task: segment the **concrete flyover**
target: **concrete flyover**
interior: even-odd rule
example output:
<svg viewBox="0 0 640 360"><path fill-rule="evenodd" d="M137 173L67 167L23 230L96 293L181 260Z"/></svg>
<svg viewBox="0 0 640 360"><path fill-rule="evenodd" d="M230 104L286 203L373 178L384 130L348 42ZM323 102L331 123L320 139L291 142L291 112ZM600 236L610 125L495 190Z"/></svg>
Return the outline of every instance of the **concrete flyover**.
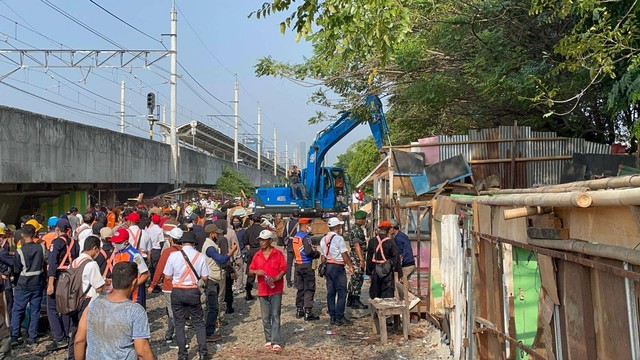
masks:
<svg viewBox="0 0 640 360"><path fill-rule="evenodd" d="M169 145L155 141L9 107L0 106L0 202L7 203L14 199L32 196L56 196L65 191L80 190L89 191L124 192L123 196L139 192L151 195L172 189L171 168L171 153ZM178 183L182 185L210 186L215 184L225 167L231 167L245 175L257 186L263 183L272 183L277 181L272 172L264 172L252 167L217 158L205 153L181 147L178 165L179 172ZM18 206L22 209L0 211L0 220L4 220L7 215L33 210L34 206L29 209L13 204L11 208Z"/></svg>

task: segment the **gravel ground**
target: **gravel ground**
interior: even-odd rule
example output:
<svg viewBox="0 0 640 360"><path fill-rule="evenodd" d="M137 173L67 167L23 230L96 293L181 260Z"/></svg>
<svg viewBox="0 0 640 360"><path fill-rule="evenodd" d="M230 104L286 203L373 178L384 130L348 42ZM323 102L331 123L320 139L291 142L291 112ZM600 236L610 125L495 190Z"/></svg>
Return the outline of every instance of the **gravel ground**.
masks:
<svg viewBox="0 0 640 360"><path fill-rule="evenodd" d="M219 333L224 337L218 344L209 343L209 351L216 358L243 359L267 359L275 357L284 359L450 359L448 347L440 343L440 332L425 320L411 325L409 342L403 340L401 331L389 331L389 343L384 346L380 345L379 335L373 334L368 310L353 311L348 308L346 316L351 316L354 324L350 326L330 326L326 308L326 296L325 279L318 278L314 312L320 314L321 320L309 322L295 318L295 288L285 288L282 308L281 329L284 342L282 352L276 353L262 348L265 341L263 333L258 300L246 302L243 294L237 295L234 301L235 313L224 316L224 324ZM170 349L163 340L166 319L161 297L154 295L148 301L149 319L152 333L151 342L154 353L159 360L172 360L177 358L177 349ZM14 350L17 359L45 359L60 360L68 358L65 350L46 354L45 347L48 341L44 339L36 346L29 347L21 346ZM194 332L188 329L186 337L191 337L191 357L197 358L196 350L197 345ZM368 289L367 281L362 290ZM365 293L362 298L368 298Z"/></svg>

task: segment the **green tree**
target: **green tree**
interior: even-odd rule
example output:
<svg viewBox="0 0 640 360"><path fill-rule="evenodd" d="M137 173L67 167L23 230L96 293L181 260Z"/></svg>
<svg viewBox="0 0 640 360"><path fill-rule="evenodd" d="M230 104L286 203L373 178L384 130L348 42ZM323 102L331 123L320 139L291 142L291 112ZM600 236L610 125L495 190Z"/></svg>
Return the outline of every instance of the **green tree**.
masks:
<svg viewBox="0 0 640 360"><path fill-rule="evenodd" d="M240 173L235 171L229 167L225 167L220 178L218 180L216 184L216 188L226 194L234 196L241 196L241 191L244 191L245 195L249 196L254 192L255 187L251 181L247 177Z"/></svg>
<svg viewBox="0 0 640 360"><path fill-rule="evenodd" d="M349 146L344 154L338 155L338 160L335 165L344 169L350 182L352 188L365 178L371 171L381 160L381 156L378 151L372 136L356 142ZM371 186L365 186L364 190L369 193L371 192Z"/></svg>
<svg viewBox="0 0 640 360"><path fill-rule="evenodd" d="M254 15L267 16L279 12L289 13L281 25L281 32L289 28L313 44L314 55L302 64L286 64L268 57L259 60L255 70L258 75L280 76L318 86L311 100L341 110L351 108L370 93L382 94L390 106L388 117L393 143L405 143L427 135L458 133L470 129L512 124L514 120L538 130L554 130L565 136L580 136L592 140L610 142L626 132L637 117L638 109L630 108L631 100L637 98L636 88L640 87L636 71L637 37L635 22L638 6L636 2L587 0L576 2L548 0L440 0L340 0L314 1L271 0ZM589 35L590 24L603 20L580 21L583 17L605 19L607 26L594 28L607 36L595 37L601 41L615 43L616 52L607 45L597 54L590 50L594 40ZM585 65L581 60L597 55L594 65ZM619 77L594 77L593 66L599 74L614 74ZM331 92L339 95L341 102L329 102ZM576 99L580 101L556 101L552 99ZM623 41L615 36L631 35ZM320 114L310 120L323 119Z"/></svg>

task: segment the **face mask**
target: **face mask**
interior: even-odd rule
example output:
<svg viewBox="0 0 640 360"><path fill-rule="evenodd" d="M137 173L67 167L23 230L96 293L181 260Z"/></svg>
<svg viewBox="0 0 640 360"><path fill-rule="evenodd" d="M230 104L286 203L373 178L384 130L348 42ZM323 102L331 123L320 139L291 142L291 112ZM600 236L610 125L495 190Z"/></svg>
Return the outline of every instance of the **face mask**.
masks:
<svg viewBox="0 0 640 360"><path fill-rule="evenodd" d="M114 246L118 251L122 250L127 246L123 243L117 243L119 244L114 244Z"/></svg>
<svg viewBox="0 0 640 360"><path fill-rule="evenodd" d="M186 227L190 229L192 229L194 225L193 223L187 223L187 226Z"/></svg>
<svg viewBox="0 0 640 360"><path fill-rule="evenodd" d="M234 228L236 228L240 227L240 223L238 222L234 222L233 225Z"/></svg>

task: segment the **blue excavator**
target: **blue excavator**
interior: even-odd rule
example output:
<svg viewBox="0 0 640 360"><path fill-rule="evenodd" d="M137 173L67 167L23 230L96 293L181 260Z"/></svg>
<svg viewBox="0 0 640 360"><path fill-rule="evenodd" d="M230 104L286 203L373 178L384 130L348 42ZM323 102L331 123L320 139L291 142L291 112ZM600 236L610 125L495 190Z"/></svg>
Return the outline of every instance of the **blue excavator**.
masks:
<svg viewBox="0 0 640 360"><path fill-rule="evenodd" d="M303 199L300 195L294 196L291 187L285 184L257 188L255 192L256 213L295 213L306 216L319 216L325 213L343 212L348 210L351 192L343 169L336 167L323 167L324 160L327 153L331 148L359 125L368 122L377 147L381 149L386 139L389 139L389 131L382 107L382 103L376 95L369 95L366 99L365 104L371 115L362 120L355 112L343 112L339 119L318 133L315 140L309 149L307 157L307 168L301 170L300 182L306 188L307 198Z"/></svg>

